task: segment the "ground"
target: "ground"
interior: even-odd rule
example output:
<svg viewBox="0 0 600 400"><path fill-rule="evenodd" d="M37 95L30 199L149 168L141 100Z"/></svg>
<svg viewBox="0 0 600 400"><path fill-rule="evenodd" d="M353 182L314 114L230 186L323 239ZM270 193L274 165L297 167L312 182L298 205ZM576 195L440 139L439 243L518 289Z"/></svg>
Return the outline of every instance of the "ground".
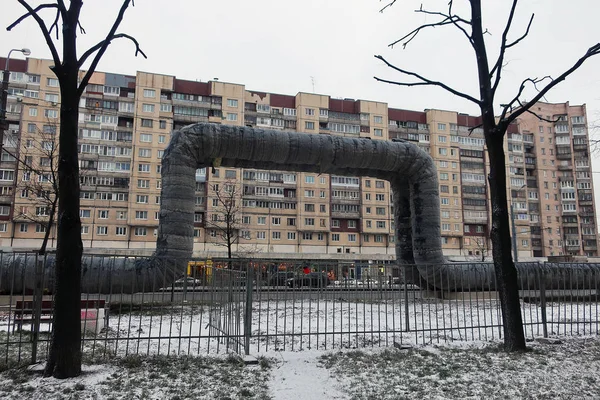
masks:
<svg viewBox="0 0 600 400"><path fill-rule="evenodd" d="M197 357L173 356L124 357L103 364L88 360L81 377L64 381L40 377L42 365L0 372L0 397L4 399L223 399L392 399L415 398L591 398L600 393L600 339L595 337L528 342L529 352L506 355L498 342L452 342L447 344L418 346L410 348L387 347L336 351L321 351L271 352L260 358L246 358L254 363L246 364L239 356Z"/></svg>

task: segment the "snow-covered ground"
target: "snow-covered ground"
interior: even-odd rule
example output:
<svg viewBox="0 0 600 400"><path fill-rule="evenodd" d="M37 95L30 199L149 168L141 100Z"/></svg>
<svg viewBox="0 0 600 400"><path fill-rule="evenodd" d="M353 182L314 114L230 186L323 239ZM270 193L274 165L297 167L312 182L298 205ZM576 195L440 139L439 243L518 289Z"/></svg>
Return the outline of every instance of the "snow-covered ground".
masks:
<svg viewBox="0 0 600 400"><path fill-rule="evenodd" d="M282 400L307 399L378 399L533 398L596 398L600 390L600 338L569 338L557 343L529 342L529 352L513 354L503 353L498 342L450 342L439 345L424 345L402 350L395 347L352 350L281 352L268 358L258 359L257 365L245 365L238 357L226 356L211 357L131 356L99 364L85 364L83 376L62 381L41 376L42 365L0 372L0 398L8 400L19 399L108 399L120 400L141 399L236 399L246 398Z"/></svg>

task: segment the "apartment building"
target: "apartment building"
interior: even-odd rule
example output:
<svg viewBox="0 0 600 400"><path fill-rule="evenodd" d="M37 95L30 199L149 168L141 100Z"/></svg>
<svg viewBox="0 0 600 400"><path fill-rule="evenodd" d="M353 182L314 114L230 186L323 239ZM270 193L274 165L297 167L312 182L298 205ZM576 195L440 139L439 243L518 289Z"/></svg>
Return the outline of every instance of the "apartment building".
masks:
<svg viewBox="0 0 600 400"><path fill-rule="evenodd" d="M80 102L79 130L82 236L86 248L150 250L155 247L161 186L161 159L173 130L195 122L204 122L384 140L401 139L412 141L433 156L439 172L443 248L447 255L477 259L490 254L489 232L490 215L486 177L489 168L478 118L451 111L435 110L415 111L395 109L382 102L336 98L312 93L285 95L247 90L244 85L214 81L200 82L182 80L172 76L143 72L134 76L95 72ZM236 206L237 253L252 255L286 256L300 253L317 257L347 257L358 260L394 259L394 230L392 196L388 182L372 178L282 171L224 168L217 164L196 172L194 248L198 255L222 255L226 252L220 232L223 210L222 196L227 195ZM538 122L527 116L511 127L506 143L509 184L518 236L519 254L524 257L570 254L597 255L596 229L586 124L585 106L539 104L543 114L558 122ZM44 236L49 209L46 199L52 181L49 149L55 149L60 99L57 83L49 69L50 61L30 58L25 61L12 60L8 106L9 131L5 133L0 172L0 247L35 248Z"/></svg>

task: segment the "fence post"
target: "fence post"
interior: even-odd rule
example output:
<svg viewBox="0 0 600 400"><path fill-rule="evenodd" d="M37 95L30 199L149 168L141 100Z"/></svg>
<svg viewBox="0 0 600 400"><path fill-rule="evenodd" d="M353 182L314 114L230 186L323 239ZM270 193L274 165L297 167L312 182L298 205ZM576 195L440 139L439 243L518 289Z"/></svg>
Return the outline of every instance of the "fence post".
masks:
<svg viewBox="0 0 600 400"><path fill-rule="evenodd" d="M405 316L405 331L408 332L410 331L410 318L409 305L408 303L409 299L408 292L407 273L406 269L407 267L408 266L404 265L403 282L404 280L404 294Z"/></svg>
<svg viewBox="0 0 600 400"><path fill-rule="evenodd" d="M33 306L33 315L32 338L32 348L31 361L34 365L37 361L37 348L39 340L39 335L41 319L41 312L43 296L43 276L42 271L45 257L41 257L37 252L35 255L35 265L34 272L35 276L34 281Z"/></svg>
<svg viewBox="0 0 600 400"><path fill-rule="evenodd" d="M245 354L249 356L250 348L250 340L252 329L252 308L253 286L253 267L248 263L246 270L246 296L244 318L244 344Z"/></svg>
<svg viewBox="0 0 600 400"><path fill-rule="evenodd" d="M544 339L548 337L546 305L546 273L545 269L541 269L540 286L540 298L541 316L543 329L543 333Z"/></svg>

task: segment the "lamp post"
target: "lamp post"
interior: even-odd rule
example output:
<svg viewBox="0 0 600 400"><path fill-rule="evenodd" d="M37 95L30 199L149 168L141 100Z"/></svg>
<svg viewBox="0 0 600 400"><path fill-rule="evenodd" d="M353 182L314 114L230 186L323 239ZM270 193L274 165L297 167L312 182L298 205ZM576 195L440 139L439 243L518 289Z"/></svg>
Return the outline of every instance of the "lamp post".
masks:
<svg viewBox="0 0 600 400"><path fill-rule="evenodd" d="M514 263L518 262L518 258L517 237L517 233L515 221L514 207L513 205L512 194L511 192L510 201L510 214L512 229L512 244ZM516 190L521 190L527 186L526 183Z"/></svg>
<svg viewBox="0 0 600 400"><path fill-rule="evenodd" d="M20 49L11 49L8 54L4 65L2 85L0 95L0 154L3 146L4 132L8 127L6 119L7 107L7 100L9 77L10 76L9 67L10 56L13 51L22 52L25 56L29 56L32 52L26 48Z"/></svg>

